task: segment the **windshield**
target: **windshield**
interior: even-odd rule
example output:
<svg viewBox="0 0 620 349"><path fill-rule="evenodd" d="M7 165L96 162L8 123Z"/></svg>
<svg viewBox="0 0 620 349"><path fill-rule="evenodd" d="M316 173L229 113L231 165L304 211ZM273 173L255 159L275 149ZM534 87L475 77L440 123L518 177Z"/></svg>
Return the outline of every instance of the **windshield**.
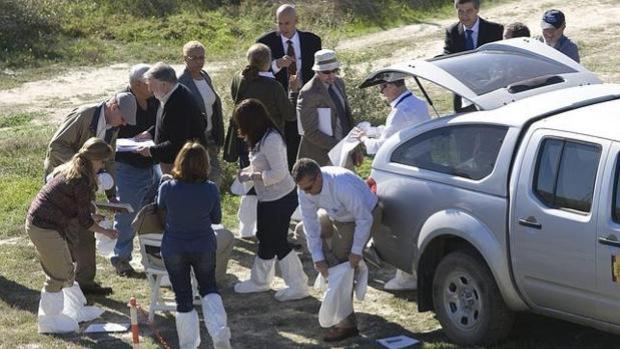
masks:
<svg viewBox="0 0 620 349"><path fill-rule="evenodd" d="M521 81L532 79L540 76L573 73L577 71L556 61L540 56L516 52L494 51L480 51L474 53L449 57L449 59L438 59L431 62L453 76L478 95L482 95Z"/></svg>

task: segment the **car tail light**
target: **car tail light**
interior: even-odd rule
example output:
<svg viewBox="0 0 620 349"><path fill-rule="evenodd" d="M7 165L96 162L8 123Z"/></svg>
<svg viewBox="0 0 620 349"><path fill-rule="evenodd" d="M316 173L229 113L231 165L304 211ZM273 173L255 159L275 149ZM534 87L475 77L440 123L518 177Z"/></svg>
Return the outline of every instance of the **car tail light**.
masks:
<svg viewBox="0 0 620 349"><path fill-rule="evenodd" d="M369 176L366 180L366 183L371 191L372 192L375 194L377 193L377 184L375 180L373 178Z"/></svg>

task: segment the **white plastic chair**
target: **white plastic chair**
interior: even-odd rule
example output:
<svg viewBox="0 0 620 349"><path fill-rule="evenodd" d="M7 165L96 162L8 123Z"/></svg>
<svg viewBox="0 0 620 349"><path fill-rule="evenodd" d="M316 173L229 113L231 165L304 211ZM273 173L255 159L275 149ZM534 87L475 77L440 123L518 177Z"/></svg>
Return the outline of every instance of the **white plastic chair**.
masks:
<svg viewBox="0 0 620 349"><path fill-rule="evenodd" d="M176 311L176 303L174 300L164 299L161 294L161 287L167 285L163 285L164 278L168 278L168 274L160 254L162 234L150 233L148 234L139 234L138 236L140 247L140 251L142 258L142 262L150 288L150 302L148 320L152 322L155 315L155 311ZM192 271L192 286L194 297L194 305L200 305L200 296L198 295L197 284Z"/></svg>

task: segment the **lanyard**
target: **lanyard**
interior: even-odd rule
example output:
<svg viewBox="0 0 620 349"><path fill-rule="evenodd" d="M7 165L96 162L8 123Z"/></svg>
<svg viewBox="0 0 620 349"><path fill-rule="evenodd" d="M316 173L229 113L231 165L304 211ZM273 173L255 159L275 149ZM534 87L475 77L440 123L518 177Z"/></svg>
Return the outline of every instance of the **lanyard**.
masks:
<svg viewBox="0 0 620 349"><path fill-rule="evenodd" d="M408 93L404 95L404 96L400 98L394 106L394 108L397 108L399 104L405 100L407 98L412 96L412 94L413 93L409 92Z"/></svg>

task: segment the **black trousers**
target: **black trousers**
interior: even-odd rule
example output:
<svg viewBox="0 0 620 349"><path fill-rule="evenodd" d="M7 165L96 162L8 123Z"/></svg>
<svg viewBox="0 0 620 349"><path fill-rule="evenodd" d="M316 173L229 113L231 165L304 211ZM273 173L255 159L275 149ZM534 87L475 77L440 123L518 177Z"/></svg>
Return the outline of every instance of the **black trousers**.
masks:
<svg viewBox="0 0 620 349"><path fill-rule="evenodd" d="M296 189L293 189L289 194L277 200L267 202L259 201L257 207L257 224L258 254L259 258L268 260L276 256L281 260L292 250L287 240L290 218L298 205L298 201Z"/></svg>

